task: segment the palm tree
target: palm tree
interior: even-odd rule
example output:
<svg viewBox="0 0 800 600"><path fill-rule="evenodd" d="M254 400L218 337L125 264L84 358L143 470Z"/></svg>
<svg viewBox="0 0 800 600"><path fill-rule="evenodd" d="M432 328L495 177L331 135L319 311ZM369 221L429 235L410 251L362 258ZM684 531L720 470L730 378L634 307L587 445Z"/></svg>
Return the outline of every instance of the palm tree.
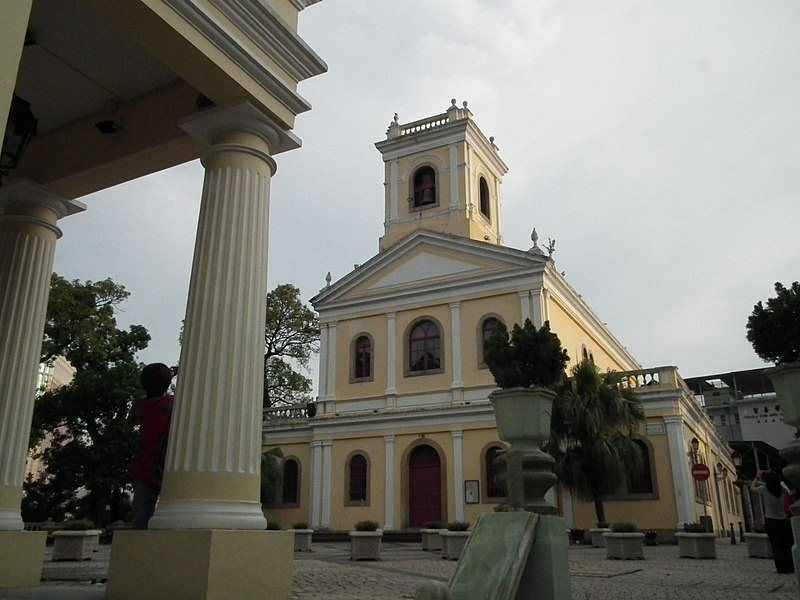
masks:
<svg viewBox="0 0 800 600"><path fill-rule="evenodd" d="M546 449L556 458L555 471L560 482L568 489L575 492L581 499L594 501L598 525L606 522L602 494L618 490L643 467L640 449L631 437L645 420L644 409L632 390L621 386L621 374L617 372L601 373L593 362L585 360L573 367L570 374L557 391L551 422L551 437Z"/></svg>

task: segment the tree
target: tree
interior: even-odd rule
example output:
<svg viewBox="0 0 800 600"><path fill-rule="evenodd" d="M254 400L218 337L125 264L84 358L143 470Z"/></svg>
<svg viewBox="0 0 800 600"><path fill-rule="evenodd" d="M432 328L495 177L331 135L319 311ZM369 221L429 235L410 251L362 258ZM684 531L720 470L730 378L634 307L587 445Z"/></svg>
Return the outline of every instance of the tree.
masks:
<svg viewBox="0 0 800 600"><path fill-rule="evenodd" d="M800 282L794 281L788 289L777 281L774 286L776 296L767 300L765 307L760 300L755 306L747 322L747 338L751 343L757 355L765 361L780 364L786 364L800 361Z"/></svg>
<svg viewBox="0 0 800 600"><path fill-rule="evenodd" d="M621 387L621 375L617 372L600 373L594 363L585 360L573 367L569 378L559 387L553 406L550 441L547 449L556 459L555 471L561 483L584 500L593 500L598 524L606 522L602 494L617 491L641 469L641 451L632 436L644 421L644 410L632 389Z"/></svg>
<svg viewBox="0 0 800 600"><path fill-rule="evenodd" d="M307 370L311 355L318 352L319 324L315 313L301 302L299 298L300 290L291 284L280 284L267 295L264 362L265 370L264 406L301 404L309 401L312 388L311 380L296 369L298 367Z"/></svg>
<svg viewBox="0 0 800 600"><path fill-rule="evenodd" d="M106 504L111 506L112 518L122 518L128 467L136 444L136 435L127 417L133 400L140 395L139 376L141 366L136 360L136 352L145 348L151 338L143 326L133 324L127 331L117 328L115 309L129 294L123 287L108 279L100 283L69 281L53 274L42 359L63 355L76 369L75 377L68 385L42 393L37 399L34 408L32 438L50 435L51 443L41 453L48 474L42 485L63 493L65 487L77 493L82 488L87 494L84 499L86 515L99 523L104 520Z"/></svg>
<svg viewBox="0 0 800 600"><path fill-rule="evenodd" d="M274 504L282 478L282 468L284 455L280 447L276 447L266 451L262 454L261 461L261 469L260 500L262 504L270 505Z"/></svg>

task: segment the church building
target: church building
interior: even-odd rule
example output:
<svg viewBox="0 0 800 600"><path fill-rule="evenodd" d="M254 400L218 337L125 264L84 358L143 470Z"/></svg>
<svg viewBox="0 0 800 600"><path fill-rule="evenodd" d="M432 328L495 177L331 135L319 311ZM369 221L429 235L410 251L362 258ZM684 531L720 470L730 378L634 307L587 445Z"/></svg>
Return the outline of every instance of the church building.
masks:
<svg viewBox="0 0 800 600"><path fill-rule="evenodd" d="M530 318L538 329L547 320L571 358L569 367L586 358L601 369L627 372L632 386L651 384L646 391L660 390L656 420L663 427L665 413L664 392L681 404L676 370L645 370L557 270L547 248L541 248L534 230L530 249L504 247L501 226L501 183L508 170L493 140L479 130L468 107L453 101L444 113L402 125L396 115L383 140L375 144L385 163L385 229L376 255L335 283L330 282L310 301L319 315L321 331L318 399L306 409L265 409L264 449L280 447L283 454L283 480L275 502L265 507L267 518L286 527L301 521L316 529L345 531L361 520L376 520L385 531L421 528L430 522L474 521L504 500L502 491L494 482L493 458L506 446L498 437L489 393L497 387L483 357L483 344L501 321L509 328ZM617 500L645 499L665 529L674 529L679 519L694 520L695 508L689 500L677 501L672 480L677 472L684 488L691 488L682 421L676 421L681 436L648 438L642 430L641 448L648 468L639 494ZM559 490L559 506L570 524L590 527L591 504L573 502ZM713 441L713 425L700 439ZM664 498L669 498L670 510L658 508ZM670 460L682 463L678 470L670 468ZM702 410L690 419L703 421ZM618 511L628 510L622 501Z"/></svg>

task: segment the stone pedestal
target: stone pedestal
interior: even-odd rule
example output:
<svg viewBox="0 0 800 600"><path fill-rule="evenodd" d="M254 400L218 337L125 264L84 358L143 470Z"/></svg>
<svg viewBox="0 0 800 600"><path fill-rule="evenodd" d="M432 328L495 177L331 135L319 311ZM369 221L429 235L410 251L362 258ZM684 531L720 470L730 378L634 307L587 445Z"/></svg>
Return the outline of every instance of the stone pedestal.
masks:
<svg viewBox="0 0 800 600"><path fill-rule="evenodd" d="M0 531L0 588L30 587L39 585L42 573L46 545L47 533L43 531L39 532L15 531Z"/></svg>
<svg viewBox="0 0 800 600"><path fill-rule="evenodd" d="M183 531L119 531L114 536L108 577L107 600L173 600L183 598L195 600L224 600L252 598L267 600L291 600L293 569L293 535L286 531L187 530Z"/></svg>

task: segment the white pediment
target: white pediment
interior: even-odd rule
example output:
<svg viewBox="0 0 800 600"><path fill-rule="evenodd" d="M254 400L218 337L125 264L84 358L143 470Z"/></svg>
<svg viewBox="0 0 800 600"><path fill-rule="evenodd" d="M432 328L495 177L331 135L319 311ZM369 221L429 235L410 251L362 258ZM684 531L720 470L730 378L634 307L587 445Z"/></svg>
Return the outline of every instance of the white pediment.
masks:
<svg viewBox="0 0 800 600"><path fill-rule="evenodd" d="M415 284L425 280L445 278L461 275L474 271L480 270L482 266L454 258L423 252L418 254L381 277L374 280L371 284L372 289L378 289L400 285Z"/></svg>

